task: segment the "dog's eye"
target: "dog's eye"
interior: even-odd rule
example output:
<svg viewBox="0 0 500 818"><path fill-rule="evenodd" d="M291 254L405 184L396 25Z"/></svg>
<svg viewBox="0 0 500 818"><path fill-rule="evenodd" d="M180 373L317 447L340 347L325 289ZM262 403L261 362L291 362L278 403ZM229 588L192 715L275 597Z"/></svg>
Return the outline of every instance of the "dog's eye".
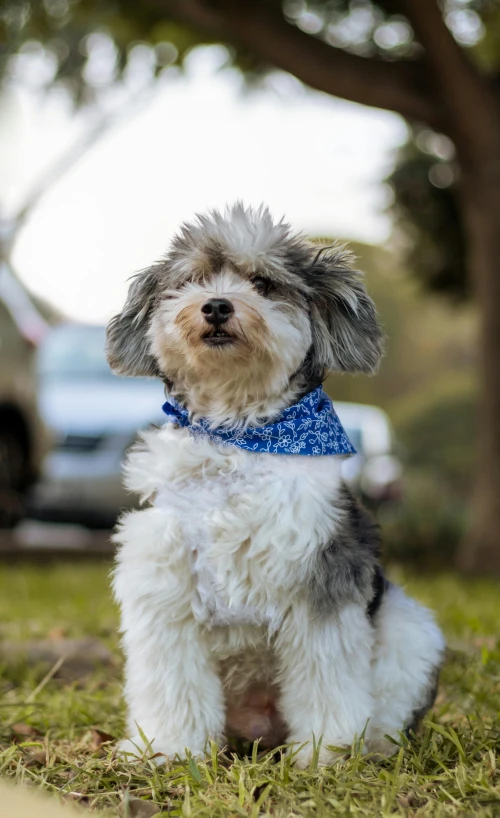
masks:
<svg viewBox="0 0 500 818"><path fill-rule="evenodd" d="M272 288L272 284L270 280L262 276L258 275L252 278L251 282L259 294L263 295L267 295Z"/></svg>

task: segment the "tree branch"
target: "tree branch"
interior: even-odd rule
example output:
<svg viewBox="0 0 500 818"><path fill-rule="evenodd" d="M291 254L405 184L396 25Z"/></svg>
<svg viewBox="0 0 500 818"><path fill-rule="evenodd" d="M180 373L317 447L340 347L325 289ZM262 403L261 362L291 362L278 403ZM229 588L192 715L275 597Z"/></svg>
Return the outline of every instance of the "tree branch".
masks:
<svg viewBox="0 0 500 818"><path fill-rule="evenodd" d="M194 25L230 38L267 63L291 73L312 88L355 102L394 111L407 118L425 122L439 130L446 130L446 125L428 82L426 65L422 60L416 61L393 62L360 57L329 45L286 22L281 13L260 0L249 2L238 0L175 0L170 6L175 14Z"/></svg>
<svg viewBox="0 0 500 818"><path fill-rule="evenodd" d="M425 56L453 131L453 137L461 149L462 158L483 158L486 153L498 156L500 108L492 82L480 75L446 26L436 0L399 0L403 13L408 17L425 52Z"/></svg>

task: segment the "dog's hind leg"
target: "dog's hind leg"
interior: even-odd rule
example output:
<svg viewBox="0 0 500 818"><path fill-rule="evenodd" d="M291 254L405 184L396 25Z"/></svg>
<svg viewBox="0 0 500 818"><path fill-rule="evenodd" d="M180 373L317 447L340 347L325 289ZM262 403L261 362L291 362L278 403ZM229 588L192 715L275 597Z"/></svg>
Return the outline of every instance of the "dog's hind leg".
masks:
<svg viewBox="0 0 500 818"><path fill-rule="evenodd" d="M400 731L414 730L435 700L439 670L443 660L445 645L443 637L430 611L409 597L397 586L389 584L374 620L376 635L372 665L374 708L373 716L368 726L366 738L368 751L387 754L393 753L397 747L383 736L387 735L399 740Z"/></svg>

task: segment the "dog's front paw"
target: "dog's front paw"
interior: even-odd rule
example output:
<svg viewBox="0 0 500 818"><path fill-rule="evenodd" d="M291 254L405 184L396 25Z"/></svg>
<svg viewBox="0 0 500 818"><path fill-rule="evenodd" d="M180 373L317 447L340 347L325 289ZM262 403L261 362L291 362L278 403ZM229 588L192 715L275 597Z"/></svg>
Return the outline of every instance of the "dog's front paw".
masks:
<svg viewBox="0 0 500 818"><path fill-rule="evenodd" d="M148 760L152 760L157 766L161 766L171 760L186 758L188 754L194 756L204 756L205 752L201 749L182 748L175 746L166 739L154 739L150 742L145 742L141 736L137 735L119 742L117 746L117 755L127 761L133 763Z"/></svg>
<svg viewBox="0 0 500 818"><path fill-rule="evenodd" d="M338 751L330 750L322 744L316 747L311 740L302 744L299 750L292 749L293 763L298 769L305 769L312 765L325 766L329 766L339 759L344 758L346 754Z"/></svg>

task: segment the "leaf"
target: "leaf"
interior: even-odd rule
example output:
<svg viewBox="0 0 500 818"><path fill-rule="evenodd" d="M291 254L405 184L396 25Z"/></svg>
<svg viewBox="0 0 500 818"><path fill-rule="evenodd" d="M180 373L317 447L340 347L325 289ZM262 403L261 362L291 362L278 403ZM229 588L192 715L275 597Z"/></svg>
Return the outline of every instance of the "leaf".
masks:
<svg viewBox="0 0 500 818"><path fill-rule="evenodd" d="M64 794L64 799L68 801L74 801L80 804L80 805L84 805L89 804L91 800L89 796L84 794L77 791L72 791Z"/></svg>
<svg viewBox="0 0 500 818"><path fill-rule="evenodd" d="M128 802L128 814L129 818L150 818L150 816L154 816L160 814L160 807L152 802L136 798L130 798Z"/></svg>
<svg viewBox="0 0 500 818"><path fill-rule="evenodd" d="M25 723L20 722L12 725L11 728L12 736L11 741L15 744L19 744L28 738L39 737L43 734L36 728Z"/></svg>
<svg viewBox="0 0 500 818"><path fill-rule="evenodd" d="M105 744L116 741L115 737L108 733L97 728L93 728L91 731L91 749L98 750Z"/></svg>
<svg viewBox="0 0 500 818"><path fill-rule="evenodd" d="M37 766L47 766L47 755L46 750L39 749L39 750L29 753L26 763L26 767Z"/></svg>
<svg viewBox="0 0 500 818"><path fill-rule="evenodd" d="M48 638L52 640L59 640L65 638L66 634L66 630L62 627L53 627L48 633Z"/></svg>
<svg viewBox="0 0 500 818"><path fill-rule="evenodd" d="M414 791L410 791L407 793L401 793L397 796L397 800L401 807L405 809L417 808L425 803L425 800L418 798Z"/></svg>

